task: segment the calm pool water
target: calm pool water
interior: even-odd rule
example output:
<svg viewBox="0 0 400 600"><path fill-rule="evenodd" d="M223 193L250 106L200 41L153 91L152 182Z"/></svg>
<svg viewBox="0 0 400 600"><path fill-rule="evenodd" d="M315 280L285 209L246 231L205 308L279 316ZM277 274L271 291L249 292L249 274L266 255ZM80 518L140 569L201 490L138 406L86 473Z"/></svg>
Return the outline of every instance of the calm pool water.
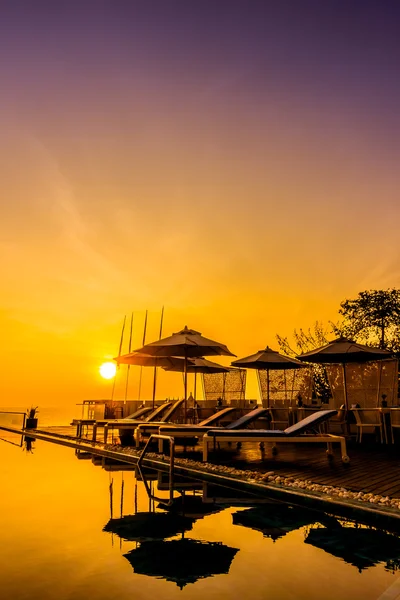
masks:
<svg viewBox="0 0 400 600"><path fill-rule="evenodd" d="M35 440L32 450L19 446L21 439L0 430L0 458L1 484L0 505L0 598L55 600L115 599L122 600L160 598L167 600L178 598L203 599L248 599L301 600L378 599L386 592L386 600L400 595L400 583L396 560L400 558L400 540L380 531L369 532L322 514L271 503L259 503L254 499L235 497L235 492L189 481L176 481L184 497L175 491L174 509L163 510L157 500L150 499L143 482L136 479L134 470L118 470L118 465L101 466L101 460L75 454L75 450ZM148 485L152 494L164 500L168 498L166 475L147 472Z"/></svg>

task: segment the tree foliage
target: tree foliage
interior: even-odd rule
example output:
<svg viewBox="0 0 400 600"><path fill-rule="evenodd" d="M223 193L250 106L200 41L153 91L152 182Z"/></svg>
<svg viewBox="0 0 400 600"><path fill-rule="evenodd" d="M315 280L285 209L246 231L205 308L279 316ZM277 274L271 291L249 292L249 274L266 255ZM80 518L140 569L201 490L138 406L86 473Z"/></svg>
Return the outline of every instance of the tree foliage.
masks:
<svg viewBox="0 0 400 600"><path fill-rule="evenodd" d="M342 322L332 327L336 335L341 335L367 345L376 346L396 352L400 352L400 290L393 288L385 290L371 290L360 292L356 299L347 299L340 303L339 313L342 317Z"/></svg>
<svg viewBox="0 0 400 600"><path fill-rule="evenodd" d="M294 330L293 337L295 344L291 345L287 337L283 337L277 334L276 338L281 352L288 356L295 357L300 354L307 352L324 345L328 343L328 337L330 330L326 329L320 322L316 321L313 328ZM320 364L312 364L311 367L313 374L315 393L323 402L327 402L331 396L331 392L325 367Z"/></svg>

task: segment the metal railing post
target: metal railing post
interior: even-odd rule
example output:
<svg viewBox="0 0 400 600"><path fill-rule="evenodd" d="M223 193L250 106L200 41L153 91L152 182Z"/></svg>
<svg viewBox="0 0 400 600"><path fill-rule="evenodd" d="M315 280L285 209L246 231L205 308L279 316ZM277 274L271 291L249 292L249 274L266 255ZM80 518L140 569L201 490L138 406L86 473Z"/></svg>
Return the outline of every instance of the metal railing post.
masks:
<svg viewBox="0 0 400 600"><path fill-rule="evenodd" d="M141 466L145 455L150 444L153 439L163 439L169 441L170 447L170 454L169 477L169 482L170 498L169 503L171 504L173 500L173 493L174 471L175 447L175 441L173 437L160 434L151 434L138 459L137 466L140 472L148 494L150 497L158 501L164 502L164 500L155 496L151 494L146 481L141 470Z"/></svg>

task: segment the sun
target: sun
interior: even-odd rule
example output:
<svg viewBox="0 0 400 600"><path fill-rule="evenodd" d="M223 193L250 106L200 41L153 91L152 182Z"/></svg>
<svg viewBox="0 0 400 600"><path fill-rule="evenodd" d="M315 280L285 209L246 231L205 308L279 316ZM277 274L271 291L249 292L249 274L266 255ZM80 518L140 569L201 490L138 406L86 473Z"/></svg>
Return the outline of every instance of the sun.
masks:
<svg viewBox="0 0 400 600"><path fill-rule="evenodd" d="M116 366L114 363L110 362L104 362L99 368L100 374L103 378L107 379L111 379L115 376L116 372Z"/></svg>

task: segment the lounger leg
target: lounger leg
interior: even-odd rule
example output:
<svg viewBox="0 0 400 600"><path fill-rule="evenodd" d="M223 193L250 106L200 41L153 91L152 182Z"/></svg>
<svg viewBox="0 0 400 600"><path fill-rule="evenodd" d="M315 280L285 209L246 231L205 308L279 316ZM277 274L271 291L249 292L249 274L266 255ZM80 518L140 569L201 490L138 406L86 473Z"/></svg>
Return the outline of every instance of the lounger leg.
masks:
<svg viewBox="0 0 400 600"><path fill-rule="evenodd" d="M141 436L139 428L137 427L134 431L134 435L135 445L138 449L140 446L140 444Z"/></svg>
<svg viewBox="0 0 400 600"><path fill-rule="evenodd" d="M203 436L203 461L206 462L207 462L208 456L208 438L205 436Z"/></svg>
<svg viewBox="0 0 400 600"><path fill-rule="evenodd" d="M327 445L327 450L326 452L328 456L328 458L333 458L333 447L331 442L328 442Z"/></svg>
<svg viewBox="0 0 400 600"><path fill-rule="evenodd" d="M94 423L93 426L92 437L92 441L96 441L97 429L97 423Z"/></svg>
<svg viewBox="0 0 400 600"><path fill-rule="evenodd" d="M340 440L341 448L342 462L345 463L349 463L350 461L350 459L347 454L346 442L345 438L343 438Z"/></svg>

